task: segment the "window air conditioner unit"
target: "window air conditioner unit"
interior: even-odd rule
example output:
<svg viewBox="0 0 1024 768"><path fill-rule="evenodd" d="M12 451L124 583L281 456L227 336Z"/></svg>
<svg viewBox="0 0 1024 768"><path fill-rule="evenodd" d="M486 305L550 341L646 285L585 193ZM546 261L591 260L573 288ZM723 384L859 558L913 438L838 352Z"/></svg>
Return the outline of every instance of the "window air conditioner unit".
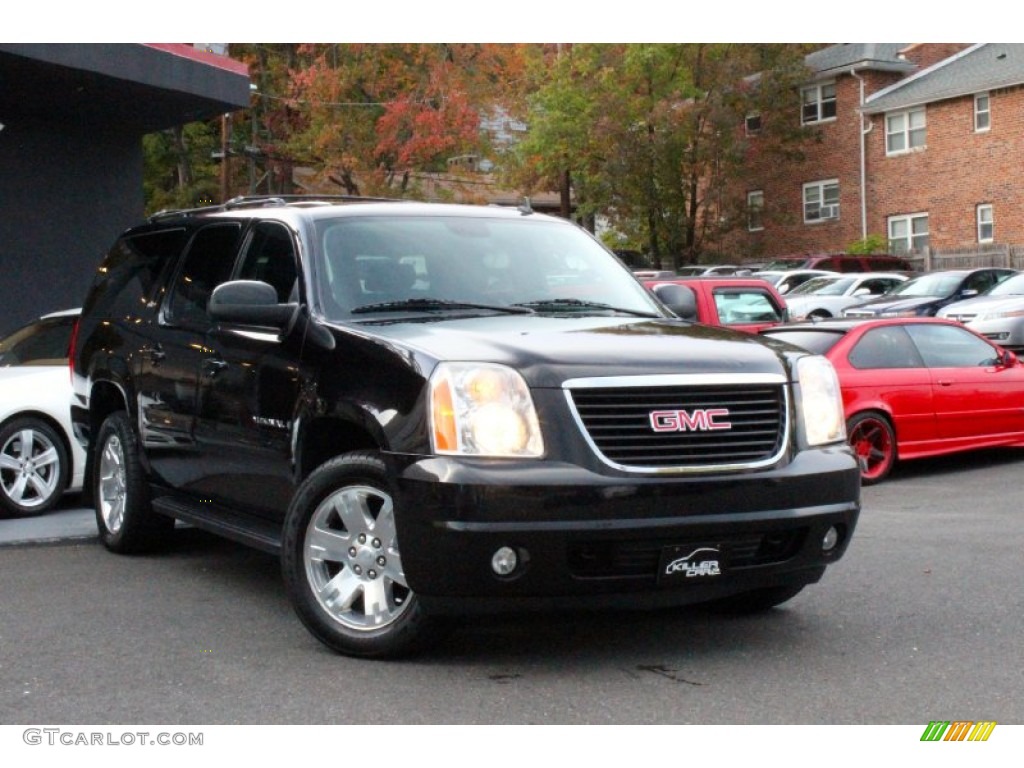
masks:
<svg viewBox="0 0 1024 768"><path fill-rule="evenodd" d="M832 205L822 205L819 209L819 219L831 219L838 218L839 212L839 206L837 203Z"/></svg>

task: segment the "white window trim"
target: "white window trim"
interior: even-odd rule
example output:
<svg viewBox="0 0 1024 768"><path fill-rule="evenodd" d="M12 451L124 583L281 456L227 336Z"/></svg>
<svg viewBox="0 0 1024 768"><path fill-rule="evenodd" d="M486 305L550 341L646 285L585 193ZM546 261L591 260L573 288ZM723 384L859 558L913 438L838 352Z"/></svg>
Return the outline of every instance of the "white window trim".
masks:
<svg viewBox="0 0 1024 768"><path fill-rule="evenodd" d="M977 133L988 132L991 128L991 98L989 92L976 94L974 97L974 131ZM984 114L987 120L987 124L983 126L979 126L979 117ZM986 100L986 107L983 111L979 106L979 102L982 98Z"/></svg>
<svg viewBox="0 0 1024 768"><path fill-rule="evenodd" d="M764 190L754 190L747 193L747 217L748 223L747 230L753 232L764 230L763 216L764 216ZM755 209L758 210L758 224L754 225L754 218L751 214ZM755 199L759 200L758 204L753 203Z"/></svg>
<svg viewBox="0 0 1024 768"><path fill-rule="evenodd" d="M976 218L978 243L990 243L994 242L994 210L992 204L979 204L976 208ZM989 226L990 234L987 238L982 235L982 226ZM988 215L987 220L983 221L983 211L987 211Z"/></svg>
<svg viewBox="0 0 1024 768"><path fill-rule="evenodd" d="M926 212L916 212L918 213L896 215L887 217L887 239L891 250L891 245L893 240L892 231L892 227L895 222L902 221L907 222L907 239L906 237L907 252L912 252L914 248L913 220L923 218L927 220L930 215ZM930 241L930 223L929 221L928 235Z"/></svg>
<svg viewBox="0 0 1024 768"><path fill-rule="evenodd" d="M801 200L803 216L803 220L805 224L817 224L825 222L838 220L840 217L840 206L838 202L827 204L831 207L835 208L834 215L826 216L820 216L820 210L827 206L824 202L826 187L835 186L838 194L839 188L839 182L838 178L824 180L806 183L802 185L802 193ZM816 217L809 218L807 214L807 191L812 188L816 188L819 190L819 215Z"/></svg>
<svg viewBox="0 0 1024 768"><path fill-rule="evenodd" d="M824 101L822 98L822 91L824 87L831 85L834 87L836 84L834 80L801 87L800 92L801 125L813 125L836 121L837 115L821 118L822 108ZM812 89L816 90L816 99L818 118L814 120L805 120L803 111L804 103L804 93ZM838 115L838 93L830 100L836 103L836 111Z"/></svg>
<svg viewBox="0 0 1024 768"><path fill-rule="evenodd" d="M927 110L923 107L892 112L884 114L883 121L886 156L897 156L922 151L927 148ZM905 148L897 150L889 150L889 137L898 134L889 131L889 118L902 114L905 119L904 123L905 127L900 133L905 137ZM918 147L910 147L910 135L912 131L910 124L910 115L919 113L923 114L926 122L918 129L912 130L925 130L925 143Z"/></svg>

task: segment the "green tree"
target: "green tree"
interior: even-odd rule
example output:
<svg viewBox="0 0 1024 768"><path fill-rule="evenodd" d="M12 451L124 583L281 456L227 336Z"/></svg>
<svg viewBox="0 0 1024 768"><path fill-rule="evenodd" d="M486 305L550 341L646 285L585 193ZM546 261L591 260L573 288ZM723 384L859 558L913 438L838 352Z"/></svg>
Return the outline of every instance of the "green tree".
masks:
<svg viewBox="0 0 1024 768"><path fill-rule="evenodd" d="M744 174L744 116L787 108L796 103L796 82L804 76L802 47L725 44L581 44L541 50L529 72L533 77L525 117L530 132L517 151L509 179L538 188L555 188L563 172L570 179L579 214L600 213L630 242L640 243L653 257L673 267L694 259L739 220L735 203L729 199L729 186ZM778 152L791 152L796 134L781 121L766 121Z"/></svg>

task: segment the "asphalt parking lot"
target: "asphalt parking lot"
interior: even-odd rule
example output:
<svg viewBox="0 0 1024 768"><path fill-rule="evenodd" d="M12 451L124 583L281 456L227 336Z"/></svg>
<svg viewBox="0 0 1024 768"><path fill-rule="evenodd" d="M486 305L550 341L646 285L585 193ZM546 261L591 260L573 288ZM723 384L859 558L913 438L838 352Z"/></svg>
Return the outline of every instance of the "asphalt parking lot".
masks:
<svg viewBox="0 0 1024 768"><path fill-rule="evenodd" d="M824 578L786 605L765 615L727 618L692 610L542 615L462 621L442 647L412 659L376 663L332 654L305 631L290 608L276 559L193 530L180 532L166 552L137 557L113 557L98 544L90 511L71 507L32 521L1 520L0 579L5 584L4 619L0 624L0 722L122 723L441 724L861 724L926 726L932 720L991 720L1002 724L1024 722L1024 670L1019 663L1024 611L1020 552L1024 523L1016 493L1024 452L995 451L905 465L888 482L864 489L864 511L850 551Z"/></svg>

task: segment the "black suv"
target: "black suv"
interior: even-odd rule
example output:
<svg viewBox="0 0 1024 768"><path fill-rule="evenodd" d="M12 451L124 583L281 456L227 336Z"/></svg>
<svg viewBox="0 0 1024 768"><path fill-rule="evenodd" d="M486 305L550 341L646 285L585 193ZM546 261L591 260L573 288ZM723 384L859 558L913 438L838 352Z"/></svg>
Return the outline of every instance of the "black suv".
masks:
<svg viewBox="0 0 1024 768"><path fill-rule="evenodd" d="M103 262L85 303L73 350L73 422L89 454L88 475L102 542L114 552L136 552L162 543L178 519L281 556L284 579L298 615L316 637L340 652L366 656L396 655L419 644L451 612L568 606L654 606L713 601L730 609L758 610L782 603L819 578L846 550L859 513L860 472L846 444L838 386L828 361L796 348L676 319L596 240L570 222L519 209L406 203L242 199L217 207L156 216L120 237Z"/></svg>

